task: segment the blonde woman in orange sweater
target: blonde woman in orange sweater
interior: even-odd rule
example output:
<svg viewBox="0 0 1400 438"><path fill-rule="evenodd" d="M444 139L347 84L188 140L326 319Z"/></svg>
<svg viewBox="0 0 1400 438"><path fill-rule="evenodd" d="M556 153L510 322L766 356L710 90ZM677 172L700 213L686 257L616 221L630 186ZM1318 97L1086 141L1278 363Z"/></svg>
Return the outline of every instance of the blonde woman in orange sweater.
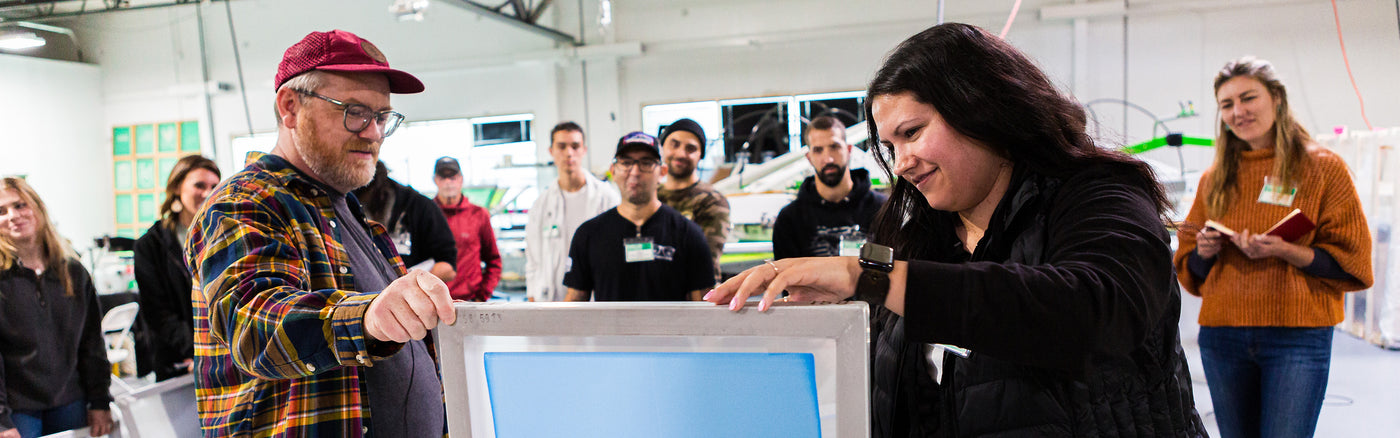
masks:
<svg viewBox="0 0 1400 438"><path fill-rule="evenodd" d="M1195 233L1183 230L1174 260L1179 280L1187 291L1202 298L1199 344L1218 424L1222 437L1308 437L1314 433L1329 375L1333 326L1343 320L1342 293L1368 288L1372 282L1370 233L1348 170L1339 156L1315 143L1289 110L1286 91L1269 61L1246 57L1227 63L1215 78L1214 87L1221 121L1213 166L1202 176L1195 201L1186 220ZM1291 242L1276 236L1261 234L1297 208L1318 226ZM1207 219L1239 232L1232 237L1203 225Z"/></svg>

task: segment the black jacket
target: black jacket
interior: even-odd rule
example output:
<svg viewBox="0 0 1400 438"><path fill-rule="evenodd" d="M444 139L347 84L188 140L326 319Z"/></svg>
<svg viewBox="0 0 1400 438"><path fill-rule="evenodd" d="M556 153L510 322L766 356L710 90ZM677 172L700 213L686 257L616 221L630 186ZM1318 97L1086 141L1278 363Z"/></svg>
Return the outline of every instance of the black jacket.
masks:
<svg viewBox="0 0 1400 438"><path fill-rule="evenodd" d="M183 250L174 232L158 221L134 245L134 269L139 292L140 314L152 336L148 337L151 344L154 371L158 380L164 380L187 373L188 369L179 369L175 366L184 360L193 358L193 345L192 288L191 273L186 264Z"/></svg>
<svg viewBox="0 0 1400 438"><path fill-rule="evenodd" d="M801 185L796 199L780 211L774 224L772 241L775 259L798 257L831 256L839 255L841 236L853 230L869 234L872 220L886 199L884 195L871 190L868 169L852 169L850 173L853 183L852 190L843 201L832 203L822 198L817 190L815 177L807 177Z"/></svg>
<svg viewBox="0 0 1400 438"><path fill-rule="evenodd" d="M931 225L926 253L909 265L904 319L880 307L874 316L873 425L877 437L929 436L990 437L1205 436L1204 429L1194 408L1191 381L1179 339L1180 295L1173 272L1168 236L1149 197L1130 177L1105 170L1087 171L1062 182L1018 170L974 254L965 252L954 231L960 220L952 213L938 213ZM972 350L968 358L945 353L941 386L933 383L924 354L925 343L947 343Z"/></svg>
<svg viewBox="0 0 1400 438"><path fill-rule="evenodd" d="M390 180L395 188L395 193L392 199L393 205L388 218L383 224L394 242L407 269L429 259L455 265L457 261L457 245L443 211L431 199L409 187Z"/></svg>
<svg viewBox="0 0 1400 438"><path fill-rule="evenodd" d="M109 410L110 369L100 326L102 315L96 296L96 291L88 272L78 261L70 259L65 267L51 267L40 276L16 263L11 269L0 271L0 432L14 428L11 415L16 410L32 411L55 408L84 399L89 409ZM68 269L73 290L72 297L65 294L58 271Z"/></svg>

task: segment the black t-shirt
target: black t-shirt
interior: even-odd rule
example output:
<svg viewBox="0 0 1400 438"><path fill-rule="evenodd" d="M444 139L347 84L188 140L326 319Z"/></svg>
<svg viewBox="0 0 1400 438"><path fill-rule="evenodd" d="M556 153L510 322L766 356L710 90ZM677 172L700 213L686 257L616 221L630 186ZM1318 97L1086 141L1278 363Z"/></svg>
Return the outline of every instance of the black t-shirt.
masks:
<svg viewBox="0 0 1400 438"><path fill-rule="evenodd" d="M594 301L685 301L691 291L708 289L714 286L714 267L704 234L700 227L673 209L663 205L640 228L620 215L615 207L581 224L570 245L569 268L562 283L569 288L593 292ZM640 237L652 238L652 261L626 262L625 239Z"/></svg>

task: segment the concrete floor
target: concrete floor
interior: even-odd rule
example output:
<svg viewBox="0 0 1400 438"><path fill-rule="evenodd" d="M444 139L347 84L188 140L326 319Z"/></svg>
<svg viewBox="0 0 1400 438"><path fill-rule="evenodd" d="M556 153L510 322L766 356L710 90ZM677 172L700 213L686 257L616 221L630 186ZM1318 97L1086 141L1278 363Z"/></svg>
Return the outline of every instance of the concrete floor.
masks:
<svg viewBox="0 0 1400 438"><path fill-rule="evenodd" d="M1320 437L1384 437L1389 438L1400 437L1400 352L1382 349L1339 330L1334 336L1333 356L1326 397L1315 436ZM1212 436L1219 436L1207 387L1196 337L1200 327L1196 323L1202 301L1198 298L1183 293L1181 329L1183 346L1189 361L1194 383L1194 393L1197 409Z"/></svg>

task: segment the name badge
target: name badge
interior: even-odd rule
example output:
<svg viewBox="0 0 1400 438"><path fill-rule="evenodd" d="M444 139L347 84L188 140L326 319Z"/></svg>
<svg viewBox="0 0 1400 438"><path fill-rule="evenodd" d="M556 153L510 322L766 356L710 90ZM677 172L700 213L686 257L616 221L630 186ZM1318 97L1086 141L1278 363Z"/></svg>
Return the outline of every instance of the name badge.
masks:
<svg viewBox="0 0 1400 438"><path fill-rule="evenodd" d="M840 245L839 256L860 256L861 248L867 241L865 234L858 231L842 234Z"/></svg>
<svg viewBox="0 0 1400 438"><path fill-rule="evenodd" d="M1285 207L1291 207L1297 192L1297 187L1285 187L1284 182L1280 179L1276 179L1270 176L1266 176L1264 185L1259 195L1258 202Z"/></svg>
<svg viewBox="0 0 1400 438"><path fill-rule="evenodd" d="M654 243L652 237L634 237L625 239L624 238L625 259L626 263L645 262L651 261L655 260Z"/></svg>

